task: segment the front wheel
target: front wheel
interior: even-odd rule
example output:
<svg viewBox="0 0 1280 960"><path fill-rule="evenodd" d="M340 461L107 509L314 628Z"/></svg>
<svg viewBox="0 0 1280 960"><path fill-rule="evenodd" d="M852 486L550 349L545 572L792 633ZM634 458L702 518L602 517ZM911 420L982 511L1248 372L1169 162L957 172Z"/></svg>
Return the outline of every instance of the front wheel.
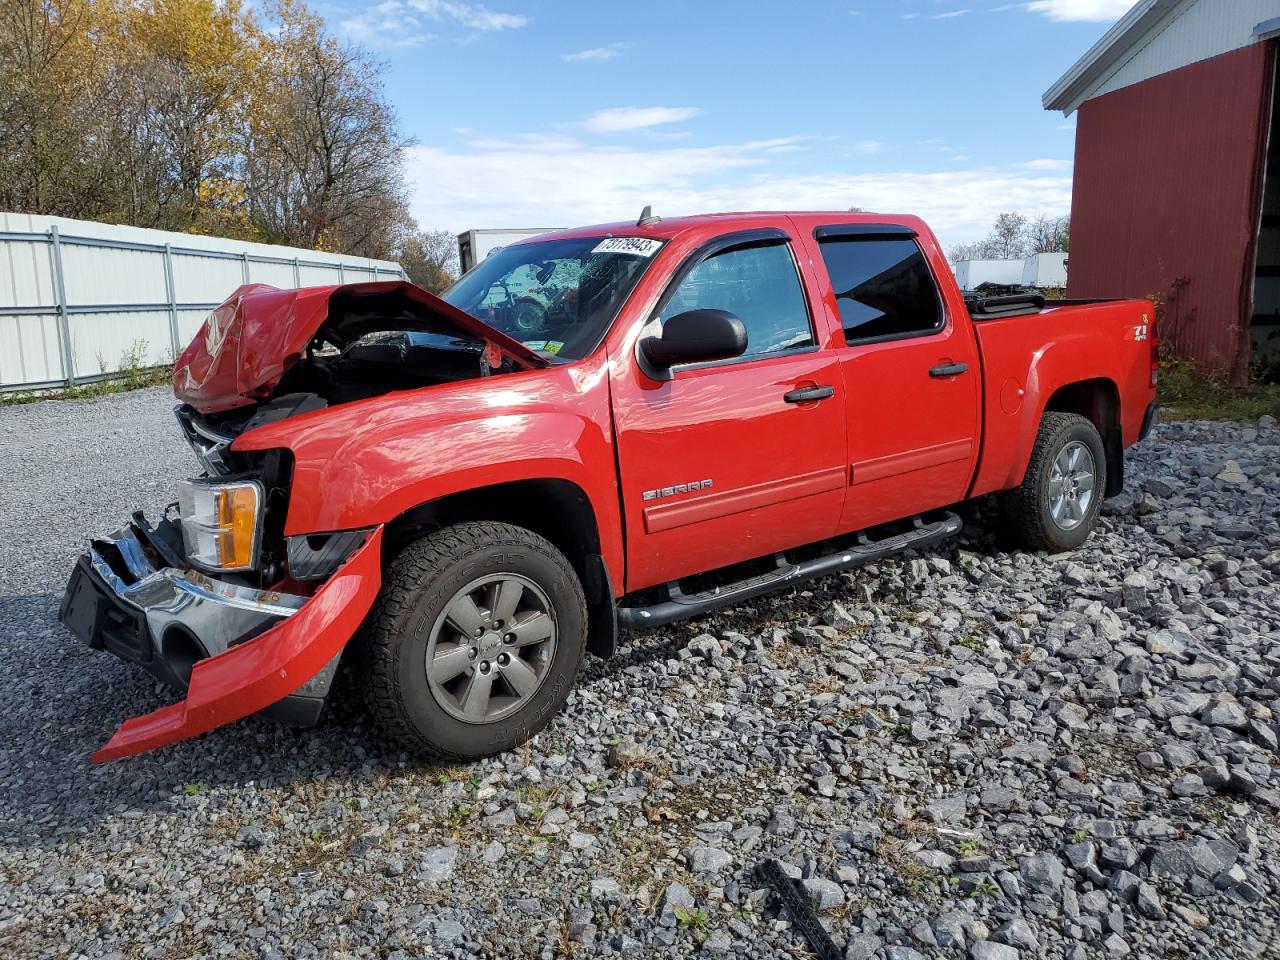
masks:
<svg viewBox="0 0 1280 960"><path fill-rule="evenodd" d="M502 523L471 522L443 528L411 544L394 560L366 629L364 686L375 722L391 740L422 756L450 761L475 759L515 747L542 729L561 708L576 678L586 649L587 613L581 584L567 559L547 540L525 529Z"/></svg>
<svg viewBox="0 0 1280 960"><path fill-rule="evenodd" d="M1044 414L1023 482L1018 488L1002 495L1001 504L1006 531L1027 548L1059 552L1077 548L1088 538L1094 527L1105 487L1106 461L1102 440L1092 422L1077 414L1051 412Z"/></svg>

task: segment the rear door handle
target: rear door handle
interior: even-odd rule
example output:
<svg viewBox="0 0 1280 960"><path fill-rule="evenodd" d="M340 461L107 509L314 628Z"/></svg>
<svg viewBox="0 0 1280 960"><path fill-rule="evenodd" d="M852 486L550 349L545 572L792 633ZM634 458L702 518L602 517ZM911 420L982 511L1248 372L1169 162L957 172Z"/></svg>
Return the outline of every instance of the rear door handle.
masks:
<svg viewBox="0 0 1280 960"><path fill-rule="evenodd" d="M967 364L963 362L952 362L936 366L932 368L928 371L930 377L939 378L959 375L967 371Z"/></svg>
<svg viewBox="0 0 1280 960"><path fill-rule="evenodd" d="M783 398L786 403L795 403L814 402L829 398L834 395L834 388L829 385L815 385L795 389L785 393Z"/></svg>

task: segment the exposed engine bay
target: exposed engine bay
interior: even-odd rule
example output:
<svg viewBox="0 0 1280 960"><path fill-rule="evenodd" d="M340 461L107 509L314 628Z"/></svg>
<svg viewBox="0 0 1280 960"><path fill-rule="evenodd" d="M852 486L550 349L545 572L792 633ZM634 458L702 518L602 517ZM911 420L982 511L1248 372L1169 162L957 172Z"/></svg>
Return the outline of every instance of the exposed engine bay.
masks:
<svg viewBox="0 0 1280 960"><path fill-rule="evenodd" d="M549 362L507 335L410 283L392 281L288 292L258 285L245 286L214 311L175 369L175 395L193 411L193 421L220 439L287 416L385 394L542 366Z"/></svg>

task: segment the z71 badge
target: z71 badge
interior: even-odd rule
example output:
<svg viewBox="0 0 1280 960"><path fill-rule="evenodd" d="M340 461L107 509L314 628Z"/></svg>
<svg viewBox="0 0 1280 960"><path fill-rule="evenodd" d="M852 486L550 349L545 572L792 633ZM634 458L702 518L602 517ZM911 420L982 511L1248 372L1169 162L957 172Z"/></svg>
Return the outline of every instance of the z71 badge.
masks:
<svg viewBox="0 0 1280 960"><path fill-rule="evenodd" d="M643 500L647 501L665 498L693 491L712 489L713 484L712 479L699 480L656 489L644 491L642 495Z"/></svg>

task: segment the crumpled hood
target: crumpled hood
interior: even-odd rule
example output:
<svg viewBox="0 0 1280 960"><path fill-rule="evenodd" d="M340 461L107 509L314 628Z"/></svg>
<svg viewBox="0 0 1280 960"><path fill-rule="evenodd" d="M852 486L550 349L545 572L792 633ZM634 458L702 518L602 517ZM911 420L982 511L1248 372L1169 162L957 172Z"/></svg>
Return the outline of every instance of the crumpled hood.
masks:
<svg viewBox="0 0 1280 960"><path fill-rule="evenodd" d="M493 366L506 357L525 370L544 367L548 362L513 338L407 281L388 281L283 290L264 284L241 285L225 302L213 310L175 365L173 381L176 398L203 413L213 413L248 405L270 396L286 371L303 356L305 350L330 315L332 299L339 296L346 306L359 306L360 299L390 301L425 317L432 332L457 334L484 341Z"/></svg>

